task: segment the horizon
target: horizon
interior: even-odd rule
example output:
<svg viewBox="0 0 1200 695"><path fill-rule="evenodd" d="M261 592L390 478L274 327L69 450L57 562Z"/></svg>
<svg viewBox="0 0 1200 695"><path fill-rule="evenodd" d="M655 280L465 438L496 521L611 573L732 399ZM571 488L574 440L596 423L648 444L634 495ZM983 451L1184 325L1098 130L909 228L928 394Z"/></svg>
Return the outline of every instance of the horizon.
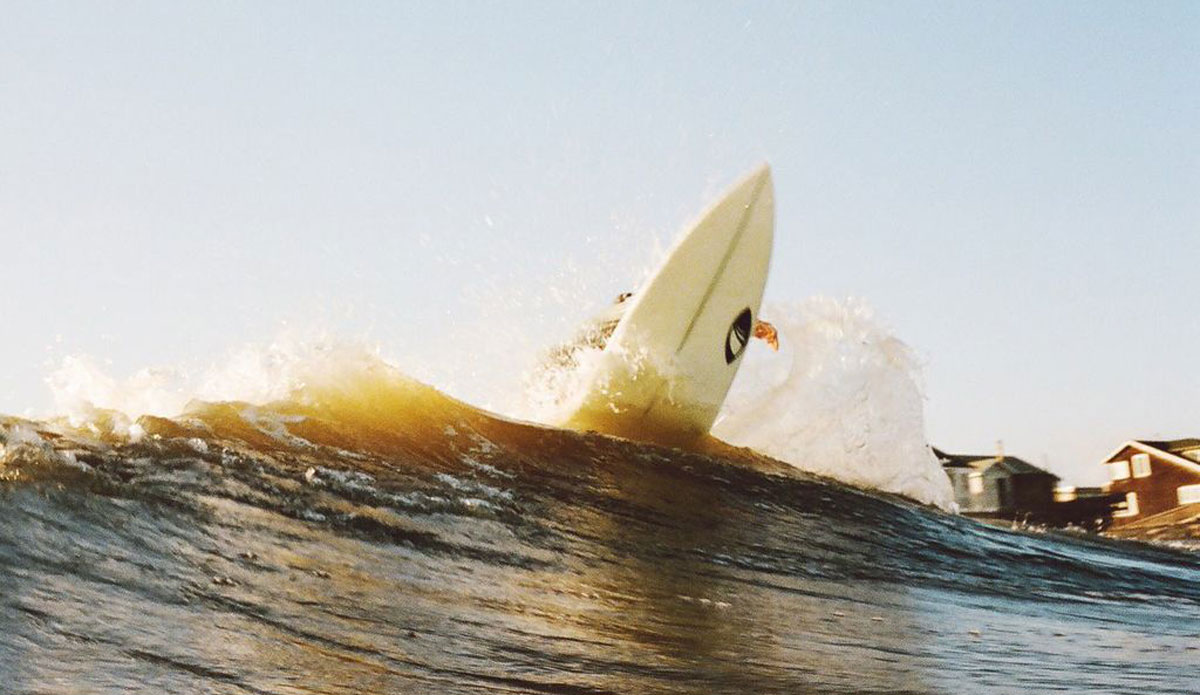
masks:
<svg viewBox="0 0 1200 695"><path fill-rule="evenodd" d="M784 305L819 296L862 298L923 363L928 443L953 454L1004 450L1081 486L1105 482L1102 458L1125 440L1200 437L1195 274L1200 255L1200 4L1107 2L1052 5L768 3L747 7L666 3L649 7L573 4L283 5L171 7L145 4L21 6L0 29L0 77L11 102L0 114L0 224L6 251L0 282L8 330L0 348L0 414L41 414L53 407L45 379L70 355L89 354L118 379L161 364L200 370L245 345L308 329L371 342L413 375L456 396L515 368L522 353L543 348L642 275L660 251L720 190L762 160L771 162L776 188L776 246L765 302Z"/></svg>

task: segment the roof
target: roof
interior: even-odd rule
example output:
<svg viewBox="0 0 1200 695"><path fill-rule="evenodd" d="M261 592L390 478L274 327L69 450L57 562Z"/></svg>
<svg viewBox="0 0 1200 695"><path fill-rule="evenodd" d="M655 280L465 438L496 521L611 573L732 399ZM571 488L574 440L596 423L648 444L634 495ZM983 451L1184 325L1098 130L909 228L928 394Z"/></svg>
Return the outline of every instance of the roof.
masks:
<svg viewBox="0 0 1200 695"><path fill-rule="evenodd" d="M1185 438L1181 439L1160 441L1144 440L1135 440L1143 444L1173 454L1177 454L1194 449L1200 449L1200 439L1194 438Z"/></svg>
<svg viewBox="0 0 1200 695"><path fill-rule="evenodd" d="M1012 475L1040 475L1049 476L1057 480L1057 476L1019 458L1011 456L998 457L994 455L977 455L949 454L934 447L933 450L943 468L971 468L981 472L988 470L995 466Z"/></svg>
<svg viewBox="0 0 1200 695"><path fill-rule="evenodd" d="M939 462L944 467L967 467L972 462L986 457L981 456L967 455L950 454L935 447L931 447Z"/></svg>
<svg viewBox="0 0 1200 695"><path fill-rule="evenodd" d="M1057 479L1059 477L1028 462L1018 458L1005 455L998 465L1012 474L1032 474L1049 476Z"/></svg>
<svg viewBox="0 0 1200 695"><path fill-rule="evenodd" d="M1194 451L1200 448L1200 439L1189 438L1183 439L1161 441L1147 440L1129 440L1120 445L1117 449L1104 459L1104 463L1110 463L1127 449L1131 447L1139 451L1155 455L1164 460L1172 462L1195 472L1200 472L1200 459Z"/></svg>

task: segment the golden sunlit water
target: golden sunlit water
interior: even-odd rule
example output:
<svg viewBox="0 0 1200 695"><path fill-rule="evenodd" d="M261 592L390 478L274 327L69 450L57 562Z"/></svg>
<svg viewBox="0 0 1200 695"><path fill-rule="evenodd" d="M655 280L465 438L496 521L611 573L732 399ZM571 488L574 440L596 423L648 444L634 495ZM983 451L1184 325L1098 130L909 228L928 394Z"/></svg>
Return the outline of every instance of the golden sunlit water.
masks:
<svg viewBox="0 0 1200 695"><path fill-rule="evenodd" d="M986 527L887 493L862 491L711 439L684 451L501 419L444 395L378 362L358 362L267 403L197 401L172 418L94 411L85 421L3 419L0 464L0 673L11 692L483 693L1016 692L1052 686L1075 691L1107 691L1116 673L1158 693L1189 692L1200 647L1200 560L1185 552L1085 538L1020 533Z"/></svg>

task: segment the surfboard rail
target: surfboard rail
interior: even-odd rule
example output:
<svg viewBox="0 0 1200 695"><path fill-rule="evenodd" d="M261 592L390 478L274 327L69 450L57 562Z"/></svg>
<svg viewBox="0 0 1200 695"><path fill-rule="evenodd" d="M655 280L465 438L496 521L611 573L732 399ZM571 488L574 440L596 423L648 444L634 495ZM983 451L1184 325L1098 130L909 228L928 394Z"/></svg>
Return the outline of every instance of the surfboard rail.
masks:
<svg viewBox="0 0 1200 695"><path fill-rule="evenodd" d="M764 164L745 176L690 224L649 279L635 294L580 391L562 424L575 429L592 430L633 438L676 443L707 433L716 417L740 365L759 310L769 268L774 230L774 195L770 167Z"/></svg>

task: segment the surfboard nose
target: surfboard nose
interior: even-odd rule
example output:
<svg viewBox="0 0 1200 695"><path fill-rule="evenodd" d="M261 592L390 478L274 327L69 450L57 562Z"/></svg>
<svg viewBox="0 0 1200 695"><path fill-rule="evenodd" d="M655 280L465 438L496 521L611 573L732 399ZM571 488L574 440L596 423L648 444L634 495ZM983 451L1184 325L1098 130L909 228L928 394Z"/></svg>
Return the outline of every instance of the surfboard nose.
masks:
<svg viewBox="0 0 1200 695"><path fill-rule="evenodd" d="M769 163L763 162L752 170L739 182L733 186L726 199L739 199L745 207L765 203L773 208L773 182L772 173Z"/></svg>
<svg viewBox="0 0 1200 695"><path fill-rule="evenodd" d="M747 178L751 178L757 181L761 181L765 184L770 184L772 181L772 176L771 167L767 161L762 162L750 172Z"/></svg>

